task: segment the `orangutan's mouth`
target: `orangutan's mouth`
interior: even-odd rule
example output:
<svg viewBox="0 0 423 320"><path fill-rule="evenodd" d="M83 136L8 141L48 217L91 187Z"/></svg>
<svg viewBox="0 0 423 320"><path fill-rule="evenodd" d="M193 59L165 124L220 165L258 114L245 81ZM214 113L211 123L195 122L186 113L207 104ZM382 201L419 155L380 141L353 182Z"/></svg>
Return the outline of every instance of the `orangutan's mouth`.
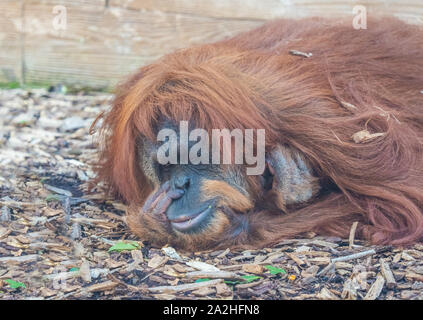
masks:
<svg viewBox="0 0 423 320"><path fill-rule="evenodd" d="M207 205L206 207L193 214L181 215L173 219L169 219L172 226L175 230L186 233L192 232L199 229L206 221L212 213L213 209L213 205Z"/></svg>

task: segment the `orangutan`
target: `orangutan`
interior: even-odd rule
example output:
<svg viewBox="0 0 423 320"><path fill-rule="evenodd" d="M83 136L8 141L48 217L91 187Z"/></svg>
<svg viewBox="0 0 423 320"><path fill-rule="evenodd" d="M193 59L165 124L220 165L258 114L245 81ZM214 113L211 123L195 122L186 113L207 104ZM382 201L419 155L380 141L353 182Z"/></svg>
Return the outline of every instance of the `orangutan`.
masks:
<svg viewBox="0 0 423 320"><path fill-rule="evenodd" d="M353 223L358 222L356 236L376 244L406 245L423 239L423 29L391 18L371 19L366 30L355 30L350 22L313 19L272 21L256 29L216 43L200 45L168 54L152 64L142 67L128 80L118 87L112 108L102 118L102 145L97 181L104 181L113 193L128 203L127 220L130 228L139 238L156 246L169 245L189 250L234 247L255 248L274 245L283 239L309 232L324 235L347 237ZM177 130L181 122L189 123L188 134L199 128L211 133L215 129L265 130L265 166L260 174L246 174L251 163L221 163L193 162L164 164L158 161L158 153L164 142L156 139L161 130ZM192 146L192 141L184 142L178 134L168 145L180 151Z"/></svg>

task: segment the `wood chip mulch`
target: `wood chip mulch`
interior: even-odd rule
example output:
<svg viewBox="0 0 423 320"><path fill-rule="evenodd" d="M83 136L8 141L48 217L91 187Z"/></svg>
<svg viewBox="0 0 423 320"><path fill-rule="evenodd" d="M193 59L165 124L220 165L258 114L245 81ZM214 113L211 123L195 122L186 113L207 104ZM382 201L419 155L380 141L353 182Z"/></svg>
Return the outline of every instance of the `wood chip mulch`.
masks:
<svg viewBox="0 0 423 320"><path fill-rule="evenodd" d="M375 247L354 239L354 227L350 239L317 237L312 234L303 239L286 240L271 248L240 251L225 250L201 252L182 252L170 247L152 248L129 233L125 224L124 205L111 199L106 199L99 185L94 195L87 192L88 182L93 175L90 165L96 158L96 141L88 132L89 126L97 114L110 106L112 95L101 93L66 95L48 92L43 89L0 91L0 299L414 299L423 299L423 243L406 248L394 247Z"/></svg>

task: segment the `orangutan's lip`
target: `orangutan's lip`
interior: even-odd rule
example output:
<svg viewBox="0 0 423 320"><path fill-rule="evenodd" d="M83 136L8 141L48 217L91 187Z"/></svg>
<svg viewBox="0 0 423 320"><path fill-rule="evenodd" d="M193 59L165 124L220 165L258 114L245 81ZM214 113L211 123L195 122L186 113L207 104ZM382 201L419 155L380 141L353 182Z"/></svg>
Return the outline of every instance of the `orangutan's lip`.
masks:
<svg viewBox="0 0 423 320"><path fill-rule="evenodd" d="M179 216L175 219L169 220L172 226L173 227L178 231L185 232L195 228L199 226L204 219L210 214L212 210L212 206L208 205L206 208L199 212L193 215L187 215Z"/></svg>

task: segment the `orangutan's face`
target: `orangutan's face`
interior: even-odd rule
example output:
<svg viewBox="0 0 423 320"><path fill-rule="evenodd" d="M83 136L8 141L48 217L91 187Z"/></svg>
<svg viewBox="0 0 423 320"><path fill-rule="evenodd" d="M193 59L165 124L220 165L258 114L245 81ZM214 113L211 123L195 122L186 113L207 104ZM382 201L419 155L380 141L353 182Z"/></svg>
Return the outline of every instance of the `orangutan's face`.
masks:
<svg viewBox="0 0 423 320"><path fill-rule="evenodd" d="M154 190L146 200L142 209L143 212L152 214L166 224L169 230L177 235L192 235L210 232L210 230L222 232L227 228L231 219L227 213L238 214L244 212L253 206L249 192L249 188L242 165L220 165L205 161L207 163L198 163L189 157L187 163L179 164L181 160L180 147L183 142L178 134L173 146L178 150L177 163L171 164L161 161L160 153L164 144L169 143L169 138L162 142L153 142L145 140L140 143L139 156L141 169L154 186ZM173 129L174 125L166 123L160 129ZM188 146L189 150L194 146L195 142L190 141ZM202 150L198 149L196 156L200 159Z"/></svg>

